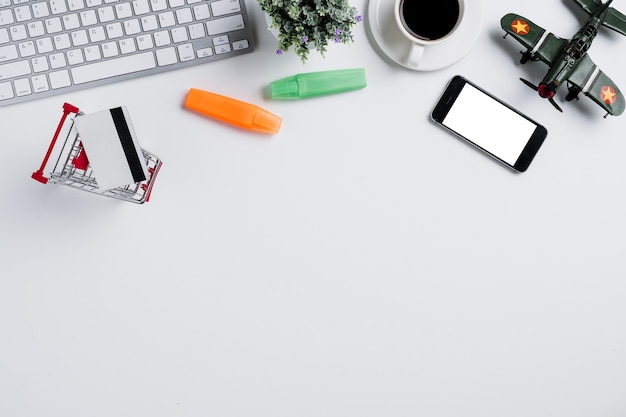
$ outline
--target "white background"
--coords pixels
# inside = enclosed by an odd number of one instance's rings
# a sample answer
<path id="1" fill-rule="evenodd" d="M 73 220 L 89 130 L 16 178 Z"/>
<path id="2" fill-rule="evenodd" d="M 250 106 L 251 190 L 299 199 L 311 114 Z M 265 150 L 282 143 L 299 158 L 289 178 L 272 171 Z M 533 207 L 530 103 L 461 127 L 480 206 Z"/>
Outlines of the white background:
<path id="1" fill-rule="evenodd" d="M 512 38 L 502 39 L 499 17 L 517 11 L 563 38 L 575 34 L 585 17 L 571 1 L 485 1 L 483 30 L 472 52 L 452 67 L 429 73 L 409 71 L 382 57 L 371 42 L 366 19 L 356 28 L 353 46 L 332 45 L 324 59 L 314 53 L 304 67 L 293 53 L 275 56 L 276 44 L 255 1 L 246 1 L 255 26 L 257 51 L 237 58 L 0 109 L 1 131 L 0 174 L 0 415 L 4 417 L 57 416 L 217 416 L 221 417 L 366 416 L 492 417 L 511 416 L 623 417 L 626 413 L 626 269 L 624 254 L 626 198 L 626 116 L 603 119 L 604 111 L 588 99 L 566 104 L 560 91 L 561 114 L 517 79 L 521 76 L 537 83 L 548 69 L 541 62 L 519 65 L 519 45 Z M 136 205 L 32 180 L 58 123 L 64 100 L 89 113 L 126 104 L 142 146 L 165 161 L 149 203 Z M 428 115 L 447 82 L 454 74 L 462 74 L 548 127 L 548 138 L 528 171 L 517 175 L 429 122 Z M 193 86 L 260 105 L 284 118 L 280 134 L 270 136 L 239 130 L 181 109 L 185 94 Z M 300 72 L 365 67 L 369 86 L 351 93 L 293 102 L 269 101 L 263 93 L 270 81 Z M 626 38 L 603 29 L 589 52 L 596 63 L 625 90 Z M 366 14 L 366 0 L 352 3 Z M 613 4 L 626 12 L 626 1 Z"/>

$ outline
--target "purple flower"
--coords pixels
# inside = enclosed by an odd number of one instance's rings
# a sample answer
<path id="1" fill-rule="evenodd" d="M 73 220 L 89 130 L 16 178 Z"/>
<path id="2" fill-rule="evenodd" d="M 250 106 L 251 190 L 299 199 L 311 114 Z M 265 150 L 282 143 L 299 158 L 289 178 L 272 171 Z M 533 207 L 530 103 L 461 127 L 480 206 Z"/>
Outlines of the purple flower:
<path id="1" fill-rule="evenodd" d="M 281 49 L 277 49 L 276 52 L 277 55 L 281 55 L 283 54 L 283 50 Z"/>
<path id="2" fill-rule="evenodd" d="M 305 34 L 304 36 L 302 36 L 301 41 L 304 45 L 305 44 L 308 42 L 308 38 Z"/>
<path id="3" fill-rule="evenodd" d="M 341 34 L 341 30 L 339 29 L 335 29 L 334 31 L 334 35 L 338 36 L 339 35 Z"/>
<path id="4" fill-rule="evenodd" d="M 357 22 L 361 22 L 363 19 L 364 18 L 360 15 L 358 15 L 357 14 L 356 19 Z"/>
<path id="5" fill-rule="evenodd" d="M 340 38 L 336 37 L 335 36 L 334 41 L 335 43 L 339 43 L 341 42 Z"/>

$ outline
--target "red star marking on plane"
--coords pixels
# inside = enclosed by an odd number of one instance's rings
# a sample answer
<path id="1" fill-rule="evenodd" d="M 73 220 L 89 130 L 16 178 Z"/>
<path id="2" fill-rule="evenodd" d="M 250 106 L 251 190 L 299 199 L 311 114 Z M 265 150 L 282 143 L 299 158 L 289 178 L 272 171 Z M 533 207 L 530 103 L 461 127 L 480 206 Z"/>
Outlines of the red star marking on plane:
<path id="1" fill-rule="evenodd" d="M 612 87 L 608 86 L 604 86 L 600 91 L 601 93 L 601 97 L 602 101 L 609 105 L 613 104 L 615 101 L 617 97 L 617 95 L 615 91 Z"/>
<path id="2" fill-rule="evenodd" d="M 529 24 L 523 20 L 519 19 L 517 19 L 512 22 L 511 27 L 514 32 L 519 35 L 525 35 L 529 33 L 529 28 L 530 30 Z"/>

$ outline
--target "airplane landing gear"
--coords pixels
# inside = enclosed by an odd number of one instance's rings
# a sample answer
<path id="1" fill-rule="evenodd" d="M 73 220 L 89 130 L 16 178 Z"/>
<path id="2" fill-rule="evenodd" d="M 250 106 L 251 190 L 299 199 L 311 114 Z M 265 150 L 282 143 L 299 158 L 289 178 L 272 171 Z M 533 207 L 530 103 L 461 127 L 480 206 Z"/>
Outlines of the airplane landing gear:
<path id="1" fill-rule="evenodd" d="M 529 61 L 537 61 L 540 59 L 535 56 L 529 51 L 520 51 L 520 53 L 522 56 L 520 60 L 520 63 L 523 64 L 527 63 Z"/>
<path id="2" fill-rule="evenodd" d="M 581 89 L 575 86 L 568 86 L 568 92 L 565 99 L 569 102 L 575 99 L 579 101 L 579 95 L 581 91 Z"/>

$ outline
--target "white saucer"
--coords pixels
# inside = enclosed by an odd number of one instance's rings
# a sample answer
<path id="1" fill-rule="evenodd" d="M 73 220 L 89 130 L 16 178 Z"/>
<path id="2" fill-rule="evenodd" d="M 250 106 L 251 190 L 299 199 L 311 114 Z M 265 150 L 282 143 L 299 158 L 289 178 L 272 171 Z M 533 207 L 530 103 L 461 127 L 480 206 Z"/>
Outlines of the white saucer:
<path id="1" fill-rule="evenodd" d="M 453 37 L 446 41 L 425 48 L 422 59 L 417 67 L 408 66 L 404 61 L 410 46 L 410 41 L 404 37 L 396 25 L 393 8 L 396 3 L 392 0 L 369 0 L 368 11 L 368 24 L 372 37 L 379 48 L 385 55 L 396 63 L 408 69 L 420 71 L 429 71 L 443 68 L 461 60 L 472 48 L 481 33 L 483 15 L 482 0 L 470 0 L 466 2 L 465 17 Z"/>

